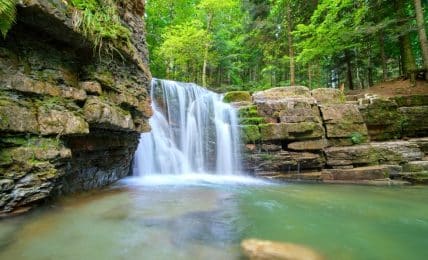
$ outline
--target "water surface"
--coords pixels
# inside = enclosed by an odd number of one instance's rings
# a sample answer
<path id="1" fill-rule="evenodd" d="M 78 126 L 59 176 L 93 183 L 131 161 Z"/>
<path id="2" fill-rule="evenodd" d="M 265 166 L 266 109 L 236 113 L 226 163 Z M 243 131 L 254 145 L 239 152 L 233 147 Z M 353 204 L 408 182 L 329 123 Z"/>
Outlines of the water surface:
<path id="1" fill-rule="evenodd" d="M 0 259 L 220 259 L 240 259 L 239 244 L 243 238 L 257 238 L 300 243 L 314 248 L 330 259 L 425 259 L 428 254 L 428 187 L 380 187 L 290 184 L 272 184 L 248 178 L 185 175 L 163 177 L 155 176 L 138 179 L 128 179 L 111 188 L 94 193 L 70 197 L 21 217 L 0 221 Z"/>

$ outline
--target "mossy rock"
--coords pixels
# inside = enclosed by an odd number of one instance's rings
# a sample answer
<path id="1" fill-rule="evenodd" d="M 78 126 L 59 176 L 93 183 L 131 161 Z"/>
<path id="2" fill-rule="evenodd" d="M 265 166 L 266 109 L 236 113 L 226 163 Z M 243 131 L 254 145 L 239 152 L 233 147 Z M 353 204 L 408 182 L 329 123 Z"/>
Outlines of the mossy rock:
<path id="1" fill-rule="evenodd" d="M 249 106 L 247 106 L 238 108 L 238 116 L 241 118 L 248 118 L 257 117 L 259 116 L 257 106 L 253 105 Z"/>
<path id="2" fill-rule="evenodd" d="M 251 96 L 249 92 L 245 91 L 234 91 L 226 93 L 223 99 L 223 101 L 227 103 L 240 102 L 251 102 Z"/>
<path id="3" fill-rule="evenodd" d="M 395 102 L 396 102 L 399 107 L 404 107 L 423 106 L 428 106 L 428 94 L 426 95 L 418 95 L 404 96 L 400 96 L 394 97 Z"/>
<path id="4" fill-rule="evenodd" d="M 265 119 L 261 117 L 252 117 L 248 118 L 244 118 L 240 119 L 240 124 L 245 125 L 256 125 L 263 124 L 265 123 Z"/>
<path id="5" fill-rule="evenodd" d="M 244 125 L 240 127 L 241 131 L 241 137 L 243 142 L 246 143 L 256 142 L 260 140 L 261 138 L 261 136 L 259 128 L 257 125 Z"/>

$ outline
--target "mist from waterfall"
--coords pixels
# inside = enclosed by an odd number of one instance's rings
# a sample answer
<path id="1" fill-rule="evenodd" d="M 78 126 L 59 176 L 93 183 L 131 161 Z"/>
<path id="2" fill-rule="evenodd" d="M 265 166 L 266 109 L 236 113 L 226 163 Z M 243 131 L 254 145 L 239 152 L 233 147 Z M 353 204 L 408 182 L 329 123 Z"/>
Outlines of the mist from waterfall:
<path id="1" fill-rule="evenodd" d="M 194 173 L 203 174 L 209 173 L 213 174 L 226 175 L 236 174 L 240 169 L 240 140 L 236 110 L 230 105 L 223 102 L 223 96 L 191 83 L 184 83 L 165 80 L 153 79 L 151 86 L 151 96 L 154 115 L 150 120 L 151 132 L 142 134 L 139 146 L 136 153 L 134 167 L 134 175 L 143 176 L 161 174 L 173 175 Z"/>

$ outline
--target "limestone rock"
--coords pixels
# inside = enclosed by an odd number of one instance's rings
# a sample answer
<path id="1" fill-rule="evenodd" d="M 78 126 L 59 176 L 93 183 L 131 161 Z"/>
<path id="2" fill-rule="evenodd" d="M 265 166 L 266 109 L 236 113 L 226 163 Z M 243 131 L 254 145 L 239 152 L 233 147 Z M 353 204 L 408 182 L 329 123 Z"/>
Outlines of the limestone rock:
<path id="1" fill-rule="evenodd" d="M 259 115 L 265 117 L 266 120 L 271 123 L 276 123 L 283 122 L 292 123 L 303 122 L 308 121 L 317 122 L 321 121 L 318 107 L 316 106 L 316 102 L 314 98 L 298 97 L 290 97 L 279 100 L 271 100 L 257 101 L 255 102 Z"/>
<path id="2" fill-rule="evenodd" d="M 80 83 L 81 88 L 87 92 L 89 94 L 97 95 L 101 95 L 102 93 L 102 88 L 100 83 L 96 81 L 86 81 Z"/>
<path id="3" fill-rule="evenodd" d="M 264 240 L 249 239 L 241 242 L 241 248 L 244 254 L 248 259 L 253 260 L 320 260 L 324 258 L 321 255 L 315 251 L 307 247 L 300 245 L 288 243 L 268 241 Z"/>
<path id="4" fill-rule="evenodd" d="M 425 95 L 419 95 L 401 96 L 397 96 L 390 99 L 392 99 L 397 103 L 399 107 L 405 107 L 424 106 L 428 106 L 428 94 L 423 94 Z"/>
<path id="5" fill-rule="evenodd" d="M 84 114 L 85 118 L 89 123 L 92 126 L 99 128 L 113 129 L 117 130 L 126 131 L 131 131 L 135 129 L 135 127 L 130 114 L 118 107 L 109 104 L 96 97 L 90 97 L 87 101 L 84 107 Z"/>
<path id="6" fill-rule="evenodd" d="M 420 160 L 423 156 L 423 154 L 417 145 L 413 143 L 404 141 L 398 141 L 396 142 L 390 142 L 376 143 L 346 147 L 331 147 L 324 149 L 327 160 L 327 165 L 332 166 L 343 166 L 350 165 L 357 166 L 385 164 L 401 164 L 406 162 Z"/>
<path id="7" fill-rule="evenodd" d="M 403 171 L 406 172 L 428 172 L 428 161 L 412 161 L 414 162 L 409 162 L 403 166 Z"/>
<path id="8" fill-rule="evenodd" d="M 43 135 L 62 135 L 85 134 L 89 134 L 89 126 L 87 122 L 82 118 L 76 115 L 72 112 L 65 110 L 52 110 L 45 107 L 39 107 L 38 117 L 38 121 L 40 125 L 40 133 Z"/>
<path id="9" fill-rule="evenodd" d="M 288 148 L 292 150 L 299 151 L 321 150 L 328 146 L 328 143 L 326 139 L 320 139 L 316 140 L 309 140 L 305 141 L 295 142 L 288 144 Z"/>
<path id="10" fill-rule="evenodd" d="M 292 86 L 288 87 L 283 87 L 273 88 L 263 91 L 255 92 L 253 95 L 253 101 L 257 103 L 257 102 L 270 101 L 279 101 L 288 98 L 292 97 L 311 98 L 311 94 L 309 89 L 307 87 L 301 86 Z"/>
<path id="11" fill-rule="evenodd" d="M 43 95 L 47 95 L 55 97 L 60 97 L 72 99 L 78 101 L 84 101 L 87 97 L 86 92 L 82 89 L 72 87 L 55 85 L 49 82 L 45 81 L 40 81 L 32 79 L 22 74 L 18 73 L 10 79 L 9 89 L 11 89 L 26 93 L 29 93 Z"/>
<path id="12" fill-rule="evenodd" d="M 428 134 L 428 106 L 418 106 L 414 107 L 402 107 L 398 109 L 402 114 L 404 118 L 403 127 L 403 135 L 408 137 L 412 137 L 427 136 Z"/>
<path id="13" fill-rule="evenodd" d="M 304 122 L 300 123 L 290 123 L 268 124 L 264 124 L 259 126 L 260 128 L 261 138 L 263 141 L 284 140 L 304 140 L 309 139 L 320 138 L 324 136 L 324 129 L 320 124 L 312 122 Z"/>
<path id="14" fill-rule="evenodd" d="M 345 95 L 339 90 L 338 89 L 328 88 L 319 88 L 311 91 L 312 97 L 316 99 L 319 104 L 341 104 L 345 103 L 346 99 Z"/>
<path id="15" fill-rule="evenodd" d="M 37 116 L 35 110 L 30 103 L 23 101 L 15 101 L 7 98 L 3 99 L 0 95 L 0 131 L 9 132 L 22 132 L 37 133 L 39 129 L 38 128 Z"/>
<path id="16" fill-rule="evenodd" d="M 395 101 L 379 99 L 375 99 L 371 104 L 364 106 L 360 106 L 360 110 L 368 129 L 368 133 L 371 140 L 382 141 L 401 138 L 402 133 L 402 124 L 403 118 L 402 113 L 398 110 L 398 106 Z"/>
<path id="17" fill-rule="evenodd" d="M 363 119 L 359 111 L 357 106 L 350 104 L 336 104 L 332 105 L 321 105 L 321 112 L 324 122 L 326 126 L 327 134 L 326 132 L 328 138 L 350 138 L 352 134 L 357 133 L 363 136 L 363 137 L 367 137 L 368 131 Z"/>
<path id="18" fill-rule="evenodd" d="M 321 178 L 324 180 L 377 180 L 389 178 L 389 176 L 401 172 L 401 167 L 396 165 L 382 165 L 378 166 L 361 167 L 349 169 L 332 169 L 324 170 Z"/>

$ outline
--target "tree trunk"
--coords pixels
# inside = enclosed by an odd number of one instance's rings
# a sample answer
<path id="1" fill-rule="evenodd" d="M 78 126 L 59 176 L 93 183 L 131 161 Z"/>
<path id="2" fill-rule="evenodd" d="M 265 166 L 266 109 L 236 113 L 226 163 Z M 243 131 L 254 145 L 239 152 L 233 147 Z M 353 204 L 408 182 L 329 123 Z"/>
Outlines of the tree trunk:
<path id="1" fill-rule="evenodd" d="M 287 29 L 287 33 L 289 49 L 290 67 L 290 84 L 291 86 L 295 85 L 295 56 L 293 44 L 292 27 L 293 26 L 292 21 L 292 16 L 291 3 L 287 3 L 287 22 L 288 24 Z"/>
<path id="2" fill-rule="evenodd" d="M 384 82 L 387 81 L 388 77 L 387 58 L 386 59 L 385 47 L 385 37 L 383 32 L 381 31 L 379 35 L 379 42 L 381 57 L 382 68 L 383 76 L 383 80 Z"/>
<path id="3" fill-rule="evenodd" d="M 207 86 L 207 69 L 209 50 L 210 45 L 208 42 L 205 47 L 204 54 L 203 68 L 202 75 L 202 86 L 205 87 Z M 211 25 L 213 17 L 212 13 L 208 15 L 207 26 L 207 32 L 208 34 L 211 28 Z"/>
<path id="4" fill-rule="evenodd" d="M 410 79 L 411 86 L 416 86 L 416 71 L 417 69 L 415 59 L 413 54 L 411 45 L 410 34 L 407 32 L 399 37 L 401 54 L 401 58 L 404 75 L 406 78 Z M 398 17 L 400 20 L 399 25 L 406 25 L 407 16 L 406 11 L 405 1 L 401 0 L 396 0 L 395 5 L 396 3 L 396 8 L 398 13 Z"/>
<path id="5" fill-rule="evenodd" d="M 308 86 L 311 90 L 312 88 L 312 67 L 310 63 L 308 65 Z"/>
<path id="6" fill-rule="evenodd" d="M 421 0 L 414 0 L 415 9 L 416 13 L 416 18 L 417 24 L 420 43 L 423 57 L 424 66 L 425 72 L 426 70 L 425 76 L 426 74 L 426 80 L 428 80 L 428 72 L 427 74 L 428 66 L 428 44 L 426 32 L 425 27 L 424 15 L 421 3 Z"/>
<path id="7" fill-rule="evenodd" d="M 351 58 L 349 54 L 349 51 L 345 51 L 345 59 L 347 70 L 347 81 L 348 87 L 350 90 L 354 90 L 353 80 L 352 71 L 352 67 Z"/>

